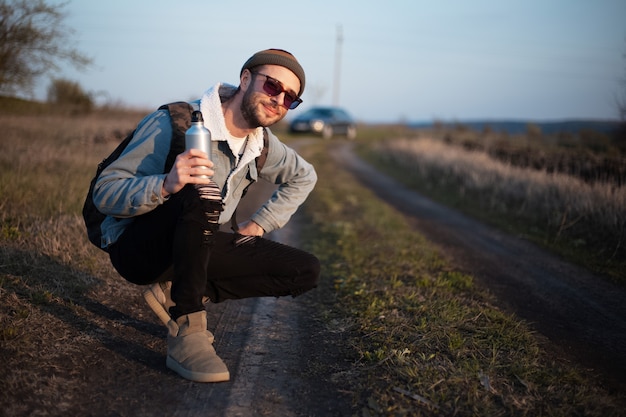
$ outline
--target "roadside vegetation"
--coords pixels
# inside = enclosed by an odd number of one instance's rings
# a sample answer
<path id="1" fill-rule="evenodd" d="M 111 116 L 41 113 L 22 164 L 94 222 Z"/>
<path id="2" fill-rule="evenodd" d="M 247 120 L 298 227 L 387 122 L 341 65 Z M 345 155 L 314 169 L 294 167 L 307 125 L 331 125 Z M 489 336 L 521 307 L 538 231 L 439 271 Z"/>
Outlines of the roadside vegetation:
<path id="1" fill-rule="evenodd" d="M 595 132 L 582 132 L 577 135 L 570 134 L 544 135 L 530 124 L 527 134 L 521 135 L 473 131 L 458 126 L 425 131 L 400 130 L 394 135 L 382 130 L 370 132 L 370 136 L 360 142 L 360 154 L 379 168 L 411 187 L 437 200 L 502 229 L 534 241 L 568 259 L 626 286 L 626 148 L 626 140 L 612 141 L 610 136 Z"/>
<path id="2" fill-rule="evenodd" d="M 306 237 L 302 239 L 324 264 L 318 319 L 327 327 L 328 340 L 320 341 L 320 350 L 332 342 L 348 361 L 334 369 L 333 380 L 351 393 L 358 415 L 407 415 L 613 416 L 620 414 L 625 400 L 621 394 L 608 391 L 599 381 L 566 362 L 550 356 L 541 340 L 520 320 L 497 309 L 489 296 L 474 287 L 473 278 L 449 267 L 423 237 L 412 230 L 401 215 L 377 199 L 327 158 L 329 142 L 319 142 L 306 151 L 321 178 L 315 191 L 304 208 Z M 0 373 L 0 404 L 7 415 L 40 415 L 74 409 L 68 401 L 89 402 L 82 394 L 93 367 L 117 367 L 120 360 L 141 361 L 157 347 L 127 342 L 129 328 L 118 321 L 129 318 L 96 313 L 109 305 L 95 305 L 93 293 L 114 303 L 131 303 L 134 296 L 118 280 L 105 255 L 87 242 L 80 212 L 87 187 L 97 164 L 140 120 L 141 114 L 94 111 L 88 115 L 0 114 L 3 135 L 0 139 Z M 109 349 L 125 352 L 126 356 L 114 355 L 115 362 L 100 356 Z M 311 375 L 326 370 L 312 365 Z M 109 404 L 110 398 L 99 398 L 100 404 Z M 58 402 L 59 392 L 64 392 L 63 403 Z M 134 381 L 119 374 L 122 381 Z"/>
<path id="3" fill-rule="evenodd" d="M 572 365 L 551 356 L 545 349 L 545 341 L 536 336 L 524 322 L 494 307 L 493 300 L 475 286 L 472 277 L 451 269 L 420 234 L 413 231 L 402 215 L 380 201 L 328 158 L 326 144 L 319 144 L 314 160 L 320 179 L 312 197 L 305 207 L 311 219 L 305 240 L 322 261 L 324 290 L 335 299 L 334 304 L 324 310 L 329 328 L 329 339 L 348 334 L 347 351 L 355 366 L 339 377 L 352 383 L 350 389 L 361 415 L 555 416 L 574 415 L 619 416 L 624 398 L 603 389 L 600 383 Z"/>

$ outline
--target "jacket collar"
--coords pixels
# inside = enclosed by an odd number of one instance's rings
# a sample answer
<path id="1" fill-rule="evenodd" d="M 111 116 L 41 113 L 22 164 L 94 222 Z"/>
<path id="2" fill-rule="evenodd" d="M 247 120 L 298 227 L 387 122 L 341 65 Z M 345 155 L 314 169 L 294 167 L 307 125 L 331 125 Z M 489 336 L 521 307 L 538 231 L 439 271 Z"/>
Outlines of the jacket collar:
<path id="1" fill-rule="evenodd" d="M 208 89 L 203 95 L 200 101 L 200 109 L 203 115 L 204 121 L 204 125 L 211 133 L 211 137 L 212 141 L 227 141 L 228 133 L 221 105 L 222 101 L 227 99 L 233 96 L 237 89 L 234 85 L 218 83 L 216 85 Z M 263 138 L 263 127 L 258 127 L 248 135 L 248 139 L 245 150 L 239 165 L 244 166 L 255 158 L 260 155 L 264 145 Z"/>

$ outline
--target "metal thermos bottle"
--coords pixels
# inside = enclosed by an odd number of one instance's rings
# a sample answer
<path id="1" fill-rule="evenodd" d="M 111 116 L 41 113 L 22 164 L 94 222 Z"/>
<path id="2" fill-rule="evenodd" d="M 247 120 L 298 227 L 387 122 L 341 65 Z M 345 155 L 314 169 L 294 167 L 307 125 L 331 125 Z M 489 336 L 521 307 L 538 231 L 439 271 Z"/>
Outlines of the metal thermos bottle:
<path id="1" fill-rule="evenodd" d="M 201 111 L 194 111 L 192 114 L 191 125 L 185 134 L 185 144 L 186 150 L 192 149 L 198 149 L 204 152 L 211 158 L 211 135 L 208 129 L 205 128 L 203 124 L 203 117 Z M 209 178 L 205 174 L 200 176 L 204 178 Z"/>

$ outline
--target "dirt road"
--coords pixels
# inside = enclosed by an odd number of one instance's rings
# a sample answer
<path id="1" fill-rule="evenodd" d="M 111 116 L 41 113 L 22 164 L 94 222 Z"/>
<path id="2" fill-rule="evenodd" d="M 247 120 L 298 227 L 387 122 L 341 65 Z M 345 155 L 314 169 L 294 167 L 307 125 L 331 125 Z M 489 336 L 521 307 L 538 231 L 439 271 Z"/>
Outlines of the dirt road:
<path id="1" fill-rule="evenodd" d="M 582 269 L 561 260 L 523 239 L 505 234 L 470 219 L 455 211 L 441 206 L 379 173 L 354 155 L 351 144 L 339 142 L 330 154 L 355 175 L 366 186 L 373 190 L 377 196 L 395 207 L 409 218 L 416 228 L 441 248 L 441 253 L 459 268 L 475 276 L 479 284 L 493 293 L 502 307 L 524 319 L 551 342 L 546 347 L 579 363 L 598 374 L 609 384 L 617 389 L 626 387 L 626 291 Z"/>

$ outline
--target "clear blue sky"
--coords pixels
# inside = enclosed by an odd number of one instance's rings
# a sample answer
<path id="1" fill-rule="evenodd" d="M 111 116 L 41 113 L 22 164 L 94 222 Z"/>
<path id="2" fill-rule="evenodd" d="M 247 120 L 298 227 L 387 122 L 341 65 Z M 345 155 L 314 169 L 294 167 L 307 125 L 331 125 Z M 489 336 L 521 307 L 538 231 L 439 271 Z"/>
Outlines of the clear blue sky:
<path id="1" fill-rule="evenodd" d="M 240 67 L 253 52 L 271 47 L 289 50 L 300 60 L 308 77 L 302 105 L 290 115 L 315 104 L 332 104 L 333 98 L 337 27 L 342 27 L 339 103 L 361 121 L 372 122 L 491 119 L 552 120 L 570 118 L 617 119 L 616 99 L 626 88 L 621 82 L 626 76 L 626 0 L 395 0 L 235 1 L 109 0 L 105 1 L 73 0 L 66 6 L 68 26 L 75 30 L 76 47 L 94 58 L 96 66 L 84 74 L 68 69 L 61 76 L 79 82 L 87 91 L 105 91 L 112 99 L 151 109 L 172 100 L 196 98 L 217 81 L 237 84 Z M 44 80 L 37 93 L 42 96 L 48 81 Z"/>

